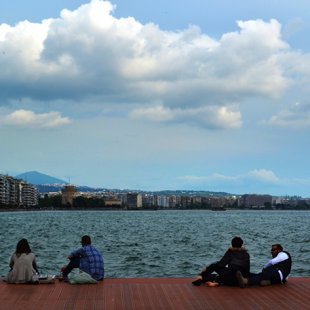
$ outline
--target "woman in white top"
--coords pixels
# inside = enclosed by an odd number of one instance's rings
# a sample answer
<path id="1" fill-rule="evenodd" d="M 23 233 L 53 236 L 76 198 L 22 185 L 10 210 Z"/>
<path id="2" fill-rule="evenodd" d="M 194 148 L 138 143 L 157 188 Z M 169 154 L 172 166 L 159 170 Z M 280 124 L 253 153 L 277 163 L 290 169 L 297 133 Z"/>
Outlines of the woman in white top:
<path id="1" fill-rule="evenodd" d="M 11 256 L 9 265 L 11 269 L 7 277 L 7 283 L 32 283 L 37 281 L 35 276 L 38 272 L 35 255 L 31 251 L 31 249 L 27 240 L 28 239 L 21 239 L 17 244 L 15 253 Z"/>

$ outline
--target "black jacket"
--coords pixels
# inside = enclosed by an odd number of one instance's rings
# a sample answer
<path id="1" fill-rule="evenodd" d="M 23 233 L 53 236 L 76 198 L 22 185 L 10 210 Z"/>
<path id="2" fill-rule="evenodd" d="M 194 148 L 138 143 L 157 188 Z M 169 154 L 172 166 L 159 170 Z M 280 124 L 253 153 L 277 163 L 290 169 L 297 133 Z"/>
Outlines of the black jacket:
<path id="1" fill-rule="evenodd" d="M 245 248 L 242 248 L 244 247 L 238 248 L 230 247 L 226 252 L 220 261 L 217 263 L 219 267 L 223 267 L 228 266 L 228 268 L 235 270 L 240 270 L 244 276 L 248 275 L 250 271 L 250 256 Z"/>

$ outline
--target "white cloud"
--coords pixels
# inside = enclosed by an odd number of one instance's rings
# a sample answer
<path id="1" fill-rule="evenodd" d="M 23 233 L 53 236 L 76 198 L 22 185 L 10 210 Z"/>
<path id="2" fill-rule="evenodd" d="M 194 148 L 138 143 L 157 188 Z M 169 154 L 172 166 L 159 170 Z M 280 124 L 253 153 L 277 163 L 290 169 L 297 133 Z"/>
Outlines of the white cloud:
<path id="1" fill-rule="evenodd" d="M 195 26 L 177 32 L 161 30 L 158 26 L 151 23 L 144 25 L 132 17 L 118 19 L 113 16 L 115 8 L 109 1 L 94 0 L 73 11 L 63 10 L 59 18 L 45 20 L 41 23 L 22 22 L 13 27 L 4 24 L 0 24 L 0 67 L 0 97 L 2 104 L 14 99 L 23 98 L 48 101 L 59 100 L 97 102 L 102 104 L 133 103 L 141 106 L 132 115 L 153 115 L 153 120 L 180 121 L 208 128 L 237 128 L 241 126 L 241 112 L 231 110 L 230 106 L 237 103 L 249 102 L 252 97 L 272 98 L 281 96 L 290 85 L 298 67 L 296 63 L 303 63 L 304 55 L 292 52 L 281 36 L 281 26 L 277 20 L 264 21 L 260 20 L 238 21 L 239 31 L 223 34 L 219 40 L 212 39 Z M 295 58 L 296 68 L 291 68 L 286 65 L 290 58 Z M 155 117 L 152 111 L 154 105 L 162 108 L 156 108 L 159 115 Z M 298 74 L 303 76 L 310 73 L 299 71 Z M 202 116 L 197 115 L 202 110 Z"/>
<path id="2" fill-rule="evenodd" d="M 237 179 L 234 177 L 222 175 L 222 174 L 215 173 L 210 176 L 189 176 L 191 175 L 180 177 L 180 180 L 191 183 L 207 183 L 217 181 L 231 182 Z"/>
<path id="3" fill-rule="evenodd" d="M 153 107 L 143 108 L 139 108 L 135 110 L 133 110 L 130 114 L 132 118 L 139 119 L 143 119 L 161 122 L 170 121 L 174 119 L 175 117 L 173 112 L 170 108 L 166 108 L 162 106 L 155 106 Z"/>
<path id="4" fill-rule="evenodd" d="M 37 114 L 32 111 L 26 110 L 17 110 L 7 115 L 0 120 L 0 124 L 20 127 L 41 128 L 52 128 L 61 126 L 69 124 L 71 121 L 66 117 L 62 117 L 59 112 L 52 111 L 47 113 Z"/>
<path id="5" fill-rule="evenodd" d="M 193 124 L 203 128 L 215 129 L 228 128 L 238 128 L 242 125 L 241 115 L 239 111 L 235 111 L 230 107 L 225 107 L 211 106 L 198 108 L 186 109 L 176 109 L 166 108 L 162 106 L 154 106 L 156 107 L 143 108 L 139 108 L 131 112 L 130 116 L 135 119 L 139 119 L 150 120 L 158 122 L 180 123 L 184 123 Z"/>
<path id="6" fill-rule="evenodd" d="M 179 178 L 185 188 L 198 188 L 206 190 L 225 191 L 235 193 L 254 193 L 282 195 L 289 194 L 295 194 L 301 189 L 298 187 L 306 187 L 310 186 L 310 179 L 308 178 L 303 179 L 291 178 L 281 178 L 272 171 L 265 169 L 255 169 L 244 174 L 232 176 L 229 176 L 217 173 L 207 176 L 184 176 Z"/>
<path id="7" fill-rule="evenodd" d="M 245 176 L 242 177 L 245 178 L 251 178 L 261 182 L 277 183 L 282 181 L 277 177 L 273 171 L 268 170 L 264 169 L 259 169 L 261 170 L 255 170 L 251 171 Z"/>
<path id="8" fill-rule="evenodd" d="M 181 178 L 181 179 L 194 182 L 212 183 L 215 182 L 225 182 L 232 183 L 236 182 L 241 183 L 239 182 L 245 183 L 251 179 L 251 181 L 261 182 L 266 183 L 271 183 L 275 184 L 283 182 L 280 178 L 275 175 L 275 173 L 269 170 L 263 169 L 255 169 L 245 174 L 234 176 L 228 176 L 216 173 L 215 173 L 210 176 L 186 176 Z"/>
<path id="9" fill-rule="evenodd" d="M 308 103 L 302 103 L 296 102 L 298 103 L 293 104 L 289 109 L 281 111 L 277 114 L 271 117 L 267 122 L 269 124 L 274 126 L 294 128 L 303 128 L 310 127 L 310 104 Z"/>

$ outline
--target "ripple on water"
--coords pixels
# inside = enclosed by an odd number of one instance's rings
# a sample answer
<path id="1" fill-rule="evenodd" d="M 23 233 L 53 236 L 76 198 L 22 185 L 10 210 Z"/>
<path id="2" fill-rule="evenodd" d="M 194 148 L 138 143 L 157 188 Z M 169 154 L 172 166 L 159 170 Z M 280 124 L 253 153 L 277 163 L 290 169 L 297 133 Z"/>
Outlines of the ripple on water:
<path id="1" fill-rule="evenodd" d="M 298 211 L 229 211 L 225 212 L 193 211 L 124 212 L 102 211 L 78 212 L 61 212 L 17 212 L 1 213 L 0 222 L 0 234 L 1 244 L 0 267 L 2 276 L 7 273 L 9 256 L 14 252 L 17 241 L 22 238 L 27 238 L 33 250 L 37 256 L 41 272 L 54 274 L 59 272 L 60 267 L 67 263 L 67 257 L 73 249 L 80 247 L 80 239 L 83 234 L 88 234 L 92 237 L 94 245 L 104 254 L 106 277 L 175 277 L 194 276 L 207 264 L 219 259 L 230 245 L 230 239 L 236 235 L 242 236 L 251 256 L 251 266 L 253 272 L 258 272 L 270 257 L 270 248 L 273 243 L 281 243 L 293 256 L 293 265 L 292 276 L 309 276 L 310 242 L 309 236 L 310 212 Z"/>

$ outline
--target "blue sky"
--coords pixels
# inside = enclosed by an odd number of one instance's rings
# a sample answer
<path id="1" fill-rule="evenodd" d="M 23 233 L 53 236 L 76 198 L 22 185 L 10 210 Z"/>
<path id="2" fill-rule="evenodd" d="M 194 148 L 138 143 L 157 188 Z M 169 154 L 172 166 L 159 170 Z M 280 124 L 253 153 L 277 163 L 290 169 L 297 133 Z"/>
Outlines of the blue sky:
<path id="1" fill-rule="evenodd" d="M 112 188 L 153 190 L 174 189 L 223 191 L 239 194 L 252 193 L 310 196 L 310 163 L 309 159 L 310 107 L 309 97 L 310 67 L 310 42 L 307 38 L 310 30 L 310 1 L 234 1 L 233 6 L 230 1 L 104 1 L 12 1 L 0 1 L 0 172 L 12 175 L 34 170 L 70 181 L 74 184 Z"/>

